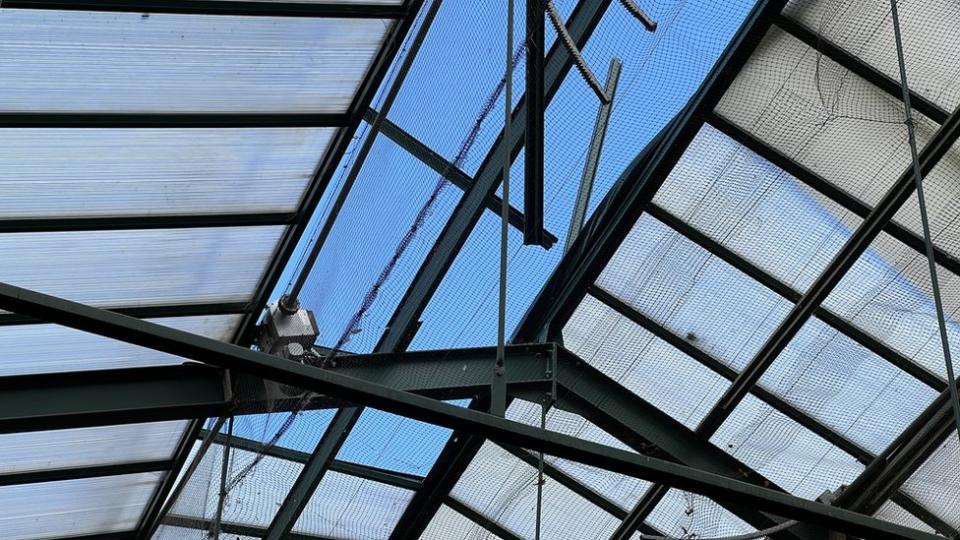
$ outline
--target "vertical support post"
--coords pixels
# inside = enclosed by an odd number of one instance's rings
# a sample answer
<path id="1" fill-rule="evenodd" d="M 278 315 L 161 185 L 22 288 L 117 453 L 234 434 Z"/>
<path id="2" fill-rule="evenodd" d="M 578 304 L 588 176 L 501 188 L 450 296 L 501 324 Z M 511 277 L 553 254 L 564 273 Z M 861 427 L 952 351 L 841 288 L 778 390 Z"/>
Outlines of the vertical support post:
<path id="1" fill-rule="evenodd" d="M 506 327 L 507 252 L 509 217 L 509 187 L 511 160 L 511 152 L 509 146 L 504 146 L 503 155 L 502 188 L 503 186 L 501 233 L 498 320 L 498 331 L 497 352 L 491 389 L 490 413 L 501 417 L 505 416 L 506 402 L 505 351 Z M 505 69 L 505 94 L 503 140 L 508 141 L 511 137 L 513 49 L 514 0 L 507 0 L 507 15 Z"/>
<path id="2" fill-rule="evenodd" d="M 605 88 L 605 92 L 608 98 L 607 102 L 601 102 L 584 167 L 576 200 L 567 233 L 567 237 L 564 248 L 565 253 L 577 237 L 583 225 L 593 186 L 604 142 L 622 67 L 622 62 L 614 56 L 610 61 Z"/>
<path id="3" fill-rule="evenodd" d="M 527 52 L 525 96 L 527 100 L 525 137 L 524 214 L 524 245 L 543 245 L 544 138 L 544 60 L 545 56 L 544 43 L 545 11 L 544 0 L 526 0 L 526 46 Z"/>
<path id="4" fill-rule="evenodd" d="M 222 463 L 219 494 L 217 512 L 210 533 L 212 540 L 219 540 L 219 536 L 221 529 L 223 511 L 226 497 L 228 493 L 227 486 L 227 480 L 229 469 L 230 452 L 232 440 L 234 421 L 234 417 L 230 416 L 228 422 L 228 428 L 227 435 L 222 455 Z"/>

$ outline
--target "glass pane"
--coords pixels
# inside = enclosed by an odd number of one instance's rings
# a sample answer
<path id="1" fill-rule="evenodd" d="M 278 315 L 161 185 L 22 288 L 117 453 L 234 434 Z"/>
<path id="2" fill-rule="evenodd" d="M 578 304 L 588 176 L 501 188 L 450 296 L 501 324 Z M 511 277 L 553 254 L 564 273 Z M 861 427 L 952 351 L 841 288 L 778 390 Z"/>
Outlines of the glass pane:
<path id="1" fill-rule="evenodd" d="M 152 540 L 209 540 L 210 536 L 206 529 L 196 528 L 197 529 L 189 528 L 177 527 L 169 525 L 161 525 L 152 538 Z M 225 538 L 231 540 L 261 540 L 258 538 L 249 536 L 230 534 L 229 536 L 224 535 Z"/>
<path id="2" fill-rule="evenodd" d="M 445 505 L 441 505 L 419 539 L 424 540 L 501 540 L 499 537 L 487 531 L 477 524 Z"/>
<path id="3" fill-rule="evenodd" d="M 654 199 L 656 204 L 796 290 L 805 291 L 849 238 L 851 229 L 860 224 L 859 218 L 795 179 L 709 125 L 705 125 L 689 146 Z"/>
<path id="4" fill-rule="evenodd" d="M 728 381 L 591 296 L 587 295 L 578 307 L 563 330 L 564 346 L 608 376 L 693 430 L 715 404 L 729 385 Z"/>
<path id="5" fill-rule="evenodd" d="M 361 538 L 373 540 L 388 539 L 413 495 L 411 491 L 340 473 L 327 471 L 294 527 L 294 532 L 333 538 Z"/>
<path id="6" fill-rule="evenodd" d="M 338 459 L 409 474 L 425 476 L 433 465 L 449 438 L 451 430 L 374 409 L 366 408 L 337 455 Z"/>
<path id="7" fill-rule="evenodd" d="M 268 445 L 295 450 L 308 455 L 313 452 L 326 430 L 336 412 L 336 409 L 318 409 L 312 410 L 267 412 L 274 407 L 272 403 L 266 403 L 262 414 L 251 414 L 235 416 L 233 433 L 234 439 L 245 439 L 255 444 Z"/>
<path id="8" fill-rule="evenodd" d="M 0 453 L 4 456 L 0 464 L 0 474 L 6 474 L 51 469 L 64 469 L 98 465 L 141 462 L 171 459 L 189 422 L 184 420 L 162 422 L 34 432 L 0 434 Z"/>
<path id="9" fill-rule="evenodd" d="M 946 371 L 930 281 L 928 261 L 925 256 L 883 233 L 870 246 L 827 298 L 824 305 L 830 309 L 933 373 L 945 377 Z M 947 322 L 947 328 L 951 350 L 960 350 L 960 326 L 957 321 L 957 314 L 960 309 L 960 277 L 937 266 L 939 285 Z"/>
<path id="10" fill-rule="evenodd" d="M 258 460 L 256 453 L 231 447 L 228 473 L 228 494 L 224 502 L 222 522 L 264 527 L 268 526 L 303 468 L 302 464 L 265 455 Z M 223 459 L 223 445 L 213 443 L 206 453 L 170 511 L 171 516 L 212 520 L 216 515 L 221 485 L 221 474 Z M 194 453 L 199 446 L 199 442 L 194 445 Z"/>
<path id="11" fill-rule="evenodd" d="M 0 529 L 5 540 L 33 540 L 124 531 L 131 531 L 136 528 L 140 517 L 159 483 L 162 473 L 140 473 L 134 474 L 0 487 L 0 505 L 4 510 L 0 518 Z"/>
<path id="12" fill-rule="evenodd" d="M 906 65 L 910 89 L 935 102 L 948 111 L 954 110 L 960 100 L 960 88 L 953 68 L 960 59 L 952 52 L 960 49 L 960 40 L 953 22 L 960 19 L 960 6 L 951 0 L 926 0 L 922 2 L 904 2 L 898 9 Z M 899 70 L 889 6 L 881 2 L 838 2 L 834 0 L 792 0 L 785 9 L 785 13 L 896 81 L 900 80 Z"/>
<path id="13" fill-rule="evenodd" d="M 660 222 L 645 214 L 638 220 L 597 281 L 599 286 L 614 294 L 640 312 L 738 371 L 744 367 L 793 306 L 788 302 Z"/>
<path id="14" fill-rule="evenodd" d="M 577 480 L 594 492 L 614 502 L 626 511 L 632 508 L 648 490 L 651 484 L 643 480 L 573 461 L 552 456 L 544 456 L 544 461 Z M 623 450 L 632 451 L 628 446 L 582 417 L 556 408 L 550 408 L 546 418 L 546 429 L 585 440 L 617 448 Z M 507 411 L 506 417 L 511 420 L 539 427 L 541 418 L 541 405 L 526 401 L 514 400 Z"/>
<path id="15" fill-rule="evenodd" d="M 753 396 L 747 396 L 738 406 L 712 438 L 711 442 L 793 495 L 814 500 L 828 490 L 835 492 L 842 485 L 847 485 L 861 473 L 864 467 L 851 456 L 838 449 Z"/>
<path id="16" fill-rule="evenodd" d="M 902 486 L 902 491 L 914 499 L 953 527 L 960 527 L 960 470 L 957 466 L 960 461 L 960 447 L 956 433 L 951 433 L 945 442 Z"/>
<path id="17" fill-rule="evenodd" d="M 251 298 L 284 230 L 282 226 L 246 227 L 20 233 L 0 235 L 0 281 L 99 307 L 113 307 L 215 302 L 245 302 Z"/>
<path id="18" fill-rule="evenodd" d="M 296 210 L 302 194 L 329 142 L 334 129 L 0 129 L 0 219 L 23 218 L 292 212 Z"/>
<path id="19" fill-rule="evenodd" d="M 138 111 L 219 112 L 223 111 L 344 113 L 381 44 L 391 22 L 373 19 L 351 18 L 243 17 L 38 10 L 5 10 L 0 17 L 0 56 L 6 60 L 0 67 L 0 111 L 89 111 L 130 112 Z"/>
<path id="20" fill-rule="evenodd" d="M 662 532 L 679 537 L 700 538 L 724 537 L 733 535 L 746 534 L 756 530 L 710 498 L 675 489 L 670 489 L 649 515 L 647 522 Z"/>
<path id="21" fill-rule="evenodd" d="M 532 539 L 534 534 L 537 487 L 537 470 L 494 444 L 486 441 L 481 449 L 451 492 L 451 496 L 525 539 Z M 542 538 L 608 538 L 619 524 L 618 520 L 556 482 L 546 482 L 543 486 Z"/>
<path id="22" fill-rule="evenodd" d="M 817 319 L 811 319 L 761 377 L 759 384 L 833 430 L 875 454 L 882 452 L 893 439 L 910 424 L 937 395 L 935 391 Z"/>
<path id="23" fill-rule="evenodd" d="M 0 376 L 94 370 L 182 364 L 187 361 L 183 358 L 57 325 L 45 324 L 0 326 Z M 243 315 L 216 315 L 149 319 L 149 321 L 223 341 L 231 340 Z"/>
<path id="24" fill-rule="evenodd" d="M 895 503 L 887 501 L 881 507 L 874 515 L 874 517 L 887 521 L 933 534 L 935 533 L 934 529 Z"/>
<path id="25" fill-rule="evenodd" d="M 909 165 L 910 155 L 902 103 L 833 62 L 775 26 L 766 36 L 717 107 L 717 112 L 776 149 L 841 188 L 867 202 L 878 200 Z M 939 126 L 915 112 L 917 143 L 922 148 Z"/>

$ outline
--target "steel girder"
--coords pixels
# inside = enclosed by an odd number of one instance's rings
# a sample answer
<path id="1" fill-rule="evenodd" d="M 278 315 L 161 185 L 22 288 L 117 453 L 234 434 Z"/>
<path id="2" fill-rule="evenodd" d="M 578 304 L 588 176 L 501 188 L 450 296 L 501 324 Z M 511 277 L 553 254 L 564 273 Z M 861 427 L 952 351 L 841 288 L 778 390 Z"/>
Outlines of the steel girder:
<path id="1" fill-rule="evenodd" d="M 802 499 L 779 492 L 655 458 L 617 449 L 517 423 L 485 413 L 459 407 L 318 368 L 295 363 L 263 353 L 6 284 L 0 284 L 0 308 L 19 312 L 80 330 L 277 381 L 452 429 L 464 430 L 497 442 L 514 445 L 683 489 L 722 500 L 736 500 L 738 504 L 757 507 L 786 518 L 796 519 L 857 536 L 882 539 L 936 540 L 936 536 L 886 522 L 849 511 Z"/>

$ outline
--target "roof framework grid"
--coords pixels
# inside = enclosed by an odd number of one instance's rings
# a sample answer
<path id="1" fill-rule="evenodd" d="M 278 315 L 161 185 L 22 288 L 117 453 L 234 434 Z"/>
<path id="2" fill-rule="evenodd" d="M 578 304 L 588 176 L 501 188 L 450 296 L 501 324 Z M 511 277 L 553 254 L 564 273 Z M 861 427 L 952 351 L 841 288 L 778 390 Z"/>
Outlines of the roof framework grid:
<path id="1" fill-rule="evenodd" d="M 786 517 L 819 522 L 827 527 L 852 534 L 883 538 L 933 540 L 934 536 L 851 512 L 683 466 L 528 426 L 500 418 L 313 367 L 293 363 L 276 357 L 54 297 L 4 284 L 0 288 L 0 306 L 101 335 L 191 358 L 203 358 L 205 362 L 232 368 L 281 382 L 399 413 L 412 418 L 454 429 L 465 429 L 506 444 L 515 444 L 562 458 L 579 461 L 629 475 L 664 481 L 678 487 L 717 497 L 738 497 L 746 505 L 758 505 Z"/>
<path id="2" fill-rule="evenodd" d="M 50 2 L 6 2 L 0 15 L 0 47 L 7 52 L 0 119 L 4 173 L 0 173 L 0 249 L 9 255 L 0 269 L 3 279 L 22 282 L 44 289 L 226 341 L 244 340 L 299 238 L 332 170 L 369 105 L 420 2 L 248 2 L 244 1 Z M 2 423 L 8 446 L 38 444 L 51 437 L 75 437 L 78 459 L 101 442 L 95 434 L 114 433 L 119 448 L 136 440 L 147 441 L 152 422 L 217 415 L 228 411 L 229 386 L 222 372 L 167 365 L 185 360 L 99 340 L 13 313 L 0 314 L 0 330 L 6 333 L 3 372 L 8 404 Z M 97 481 L 151 473 L 143 505 L 128 512 L 137 523 L 103 521 L 102 532 L 126 538 L 138 526 L 146 537 L 201 424 L 176 422 L 161 456 L 139 459 L 131 446 L 131 463 L 114 463 L 108 454 L 78 466 L 11 472 L 4 477 L 8 492 L 41 483 Z M 17 402 L 16 397 L 29 388 L 48 395 L 42 402 Z M 219 92 L 224 73 L 229 71 L 231 92 Z M 111 57 L 110 70 L 88 69 L 103 64 L 104 53 Z M 332 83 L 310 84 L 310 77 L 319 76 Z M 55 100 L 51 89 L 71 87 Z M 296 69 L 316 60 L 321 69 Z"/>

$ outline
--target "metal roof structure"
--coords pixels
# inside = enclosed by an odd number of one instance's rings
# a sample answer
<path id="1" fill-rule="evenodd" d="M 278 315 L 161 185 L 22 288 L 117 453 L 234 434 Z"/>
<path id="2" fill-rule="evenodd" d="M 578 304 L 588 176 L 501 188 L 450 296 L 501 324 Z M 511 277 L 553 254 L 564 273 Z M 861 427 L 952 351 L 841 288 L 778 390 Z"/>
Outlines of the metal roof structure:
<path id="1" fill-rule="evenodd" d="M 568 231 L 580 176 L 597 106 L 568 47 L 547 33 L 542 68 L 545 144 L 543 242 L 523 247 L 524 207 L 510 212 L 510 328 L 503 375 L 494 375 L 492 286 L 504 156 L 521 172 L 528 100 L 515 99 L 509 139 L 491 111 L 503 106 L 503 37 L 489 27 L 507 12 L 502 4 L 433 1 L 5 0 L 0 9 L 0 280 L 0 537 L 14 539 L 349 539 L 706 538 L 742 535 L 798 540 L 835 538 L 960 539 L 960 453 L 927 265 L 888 5 L 852 0 L 744 0 L 714 11 L 654 3 L 658 34 L 638 42 L 643 26 L 609 0 L 557 1 L 571 39 L 593 66 L 626 57 L 588 220 L 574 236 Z M 960 116 L 953 61 L 960 53 L 951 23 L 960 10 L 947 0 L 901 2 L 910 97 L 949 338 L 960 337 L 957 238 Z M 263 308 L 301 274 L 300 302 L 315 313 L 322 330 L 312 365 L 259 352 L 255 344 Z M 653 104 L 645 78 L 678 80 Z M 499 383 L 506 394 L 505 418 L 490 413 Z"/>

